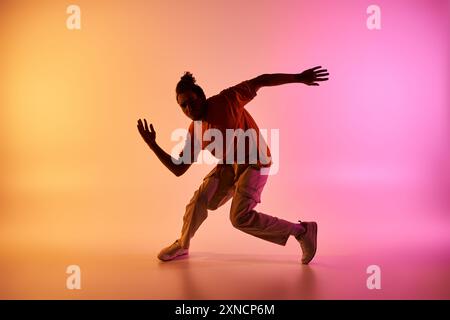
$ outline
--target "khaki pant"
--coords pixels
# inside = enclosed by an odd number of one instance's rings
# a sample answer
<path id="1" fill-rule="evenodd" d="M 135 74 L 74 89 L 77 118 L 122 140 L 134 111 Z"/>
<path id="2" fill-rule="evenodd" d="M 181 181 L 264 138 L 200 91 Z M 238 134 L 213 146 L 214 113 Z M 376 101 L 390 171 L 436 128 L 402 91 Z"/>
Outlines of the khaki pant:
<path id="1" fill-rule="evenodd" d="M 265 214 L 253 210 L 257 204 L 261 202 L 260 196 L 267 180 L 268 175 L 261 175 L 259 168 L 251 165 L 242 165 L 234 164 L 232 165 L 218 165 L 204 178 L 202 183 L 186 207 L 180 241 L 183 248 L 189 248 L 190 240 L 202 223 L 208 217 L 208 210 L 215 210 L 232 198 L 230 214 L 230 219 L 233 226 L 242 231 L 265 240 L 281 245 L 285 245 L 293 229 L 294 224 L 290 222 Z"/>

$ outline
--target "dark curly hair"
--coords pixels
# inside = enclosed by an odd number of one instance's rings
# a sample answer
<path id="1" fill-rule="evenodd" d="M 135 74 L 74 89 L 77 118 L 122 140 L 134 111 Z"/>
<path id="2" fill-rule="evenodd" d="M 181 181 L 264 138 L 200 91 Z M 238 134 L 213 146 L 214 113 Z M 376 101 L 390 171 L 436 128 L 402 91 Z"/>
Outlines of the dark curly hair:
<path id="1" fill-rule="evenodd" d="M 178 98 L 178 95 L 187 91 L 191 91 L 195 93 L 199 98 L 206 99 L 205 93 L 204 92 L 202 88 L 196 84 L 196 80 L 191 72 L 188 71 L 187 70 L 181 78 L 176 87 L 176 98 Z"/>

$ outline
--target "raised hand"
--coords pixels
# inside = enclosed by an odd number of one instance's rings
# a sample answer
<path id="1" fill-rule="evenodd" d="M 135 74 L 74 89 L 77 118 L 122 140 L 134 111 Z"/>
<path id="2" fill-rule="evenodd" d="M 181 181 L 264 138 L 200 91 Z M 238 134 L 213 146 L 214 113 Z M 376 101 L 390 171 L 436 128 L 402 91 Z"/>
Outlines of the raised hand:
<path id="1" fill-rule="evenodd" d="M 318 85 L 320 84 L 316 82 L 327 81 L 328 79 L 329 74 L 327 70 L 328 69 L 322 69 L 321 65 L 316 67 L 309 69 L 306 70 L 301 73 L 296 75 L 297 78 L 299 82 L 303 83 L 310 86 L 320 86 Z"/>
<path id="2" fill-rule="evenodd" d="M 138 122 L 137 127 L 139 131 L 139 132 L 146 143 L 150 146 L 154 145 L 156 140 L 156 133 L 151 123 L 150 126 L 150 131 L 145 118 L 144 120 L 144 124 L 143 124 L 141 119 L 139 119 Z"/>

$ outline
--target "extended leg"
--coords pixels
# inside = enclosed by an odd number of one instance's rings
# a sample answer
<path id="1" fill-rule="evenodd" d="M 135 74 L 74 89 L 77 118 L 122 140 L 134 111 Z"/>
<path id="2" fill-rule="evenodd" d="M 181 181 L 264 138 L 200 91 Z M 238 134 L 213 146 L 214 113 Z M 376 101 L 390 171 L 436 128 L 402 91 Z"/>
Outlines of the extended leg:
<path id="1" fill-rule="evenodd" d="M 260 175 L 260 171 L 249 166 L 241 175 L 236 183 L 236 188 L 231 207 L 230 215 L 230 219 L 234 227 L 242 231 L 265 240 L 281 245 L 285 245 L 290 235 L 298 232 L 298 225 L 282 219 L 255 211 L 254 208 L 260 201 L 260 196 L 268 177 L 267 175 Z"/>

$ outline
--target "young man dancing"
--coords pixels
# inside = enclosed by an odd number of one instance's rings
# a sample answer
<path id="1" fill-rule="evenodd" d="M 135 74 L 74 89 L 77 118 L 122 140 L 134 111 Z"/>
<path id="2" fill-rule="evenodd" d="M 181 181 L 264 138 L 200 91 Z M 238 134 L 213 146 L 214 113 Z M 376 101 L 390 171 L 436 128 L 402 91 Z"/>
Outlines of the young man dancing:
<path id="1" fill-rule="evenodd" d="M 271 165 L 270 152 L 264 140 L 260 135 L 258 126 L 244 106 L 255 97 L 259 88 L 292 83 L 301 83 L 311 86 L 318 86 L 319 82 L 328 80 L 328 71 L 319 66 L 295 74 L 263 74 L 253 79 L 244 81 L 211 97 L 207 98 L 191 73 L 186 72 L 176 86 L 176 100 L 185 115 L 193 120 L 189 128 L 185 146 L 177 160 L 163 150 L 156 142 L 156 133 L 152 124 L 148 127 L 147 121 L 139 119 L 137 127 L 143 139 L 158 158 L 169 170 L 177 176 L 184 174 L 195 161 L 201 149 L 209 149 L 214 139 L 198 139 L 208 132 L 220 133 L 224 138 L 230 130 L 237 132 L 255 132 L 255 135 L 245 136 L 250 139 L 248 149 L 244 139 L 244 149 L 238 147 L 235 136 L 225 141 L 222 148 L 213 148 L 212 154 L 219 159 L 218 165 L 206 176 L 188 204 L 183 219 L 183 225 L 180 237 L 172 244 L 160 251 L 158 258 L 163 261 L 170 261 L 177 257 L 188 254 L 191 239 L 208 215 L 208 210 L 215 210 L 232 198 L 230 219 L 233 226 L 242 231 L 259 238 L 284 246 L 291 235 L 299 242 L 302 252 L 301 262 L 306 265 L 313 259 L 317 248 L 317 222 L 305 222 L 293 223 L 255 210 L 256 205 L 260 202 L 260 196 L 268 178 L 267 174 L 261 173 Z"/>

